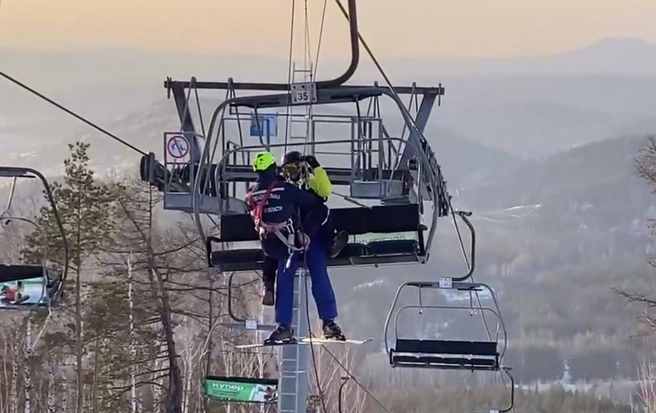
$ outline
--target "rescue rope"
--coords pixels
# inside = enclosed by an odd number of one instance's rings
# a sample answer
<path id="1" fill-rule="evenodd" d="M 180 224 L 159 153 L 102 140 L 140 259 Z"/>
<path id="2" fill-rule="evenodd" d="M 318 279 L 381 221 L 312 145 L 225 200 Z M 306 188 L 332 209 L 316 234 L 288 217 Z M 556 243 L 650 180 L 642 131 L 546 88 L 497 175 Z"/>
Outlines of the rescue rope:
<path id="1" fill-rule="evenodd" d="M 287 83 L 291 85 L 292 81 L 293 73 L 293 49 L 294 41 L 295 19 L 295 9 L 296 7 L 295 0 L 292 0 L 291 10 L 290 33 L 289 47 L 288 66 L 288 78 Z M 287 147 L 290 135 L 290 127 L 291 105 L 287 105 L 286 109 L 285 124 L 285 131 L 284 152 L 287 152 Z"/>

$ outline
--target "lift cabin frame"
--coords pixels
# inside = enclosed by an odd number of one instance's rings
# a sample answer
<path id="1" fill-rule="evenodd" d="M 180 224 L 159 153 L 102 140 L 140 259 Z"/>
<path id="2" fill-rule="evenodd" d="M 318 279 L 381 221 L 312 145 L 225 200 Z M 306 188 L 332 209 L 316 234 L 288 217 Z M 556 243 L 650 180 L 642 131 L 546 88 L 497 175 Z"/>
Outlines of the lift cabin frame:
<path id="1" fill-rule="evenodd" d="M 448 196 L 442 176 L 433 154 L 415 123 L 398 97 L 388 89 L 378 87 L 352 89 L 345 87 L 318 91 L 317 100 L 314 105 L 341 102 L 358 102 L 363 98 L 387 94 L 393 97 L 404 114 L 405 126 L 410 132 L 407 141 L 386 136 L 382 127 L 380 137 L 366 137 L 364 146 L 378 145 L 379 163 L 367 169 L 352 163 L 350 168 L 325 168 L 334 185 L 348 185 L 351 191 L 349 200 L 380 200 L 381 206 L 332 209 L 335 226 L 355 236 L 367 234 L 391 234 L 409 232 L 415 233 L 414 239 L 380 241 L 367 243 L 357 241 L 348 245 L 337 258 L 330 261 L 329 266 L 360 265 L 371 265 L 426 262 L 437 227 L 437 219 L 448 214 Z M 228 244 L 258 240 L 244 201 L 237 197 L 236 183 L 241 182 L 247 185 L 256 181 L 257 175 L 248 163 L 251 152 L 273 148 L 307 146 L 307 142 L 270 145 L 240 146 L 223 138 L 222 156 L 216 164 L 209 162 L 216 154 L 209 139 L 206 143 L 198 164 L 191 205 L 199 231 L 207 242 L 210 265 L 224 271 L 250 271 L 259 269 L 263 261 L 261 249 L 230 251 L 225 248 L 215 252 L 211 243 Z M 293 102 L 289 94 L 232 98 L 220 104 L 213 113 L 208 131 L 211 139 L 215 128 L 221 130 L 225 117 L 219 117 L 227 107 L 285 107 Z M 220 237 L 206 237 L 201 218 L 205 202 L 202 194 L 207 194 L 207 169 L 215 173 L 220 224 Z M 405 146 L 395 165 L 385 164 L 383 145 L 396 141 Z M 422 222 L 425 199 L 433 202 L 431 227 L 427 228 Z M 350 139 L 309 142 L 312 149 L 322 145 L 352 144 L 359 139 Z M 359 115 L 355 120 L 358 138 L 362 138 L 362 119 Z M 230 164 L 239 159 L 240 152 L 243 165 Z"/>
<path id="2" fill-rule="evenodd" d="M 397 290 L 385 321 L 384 330 L 384 345 L 392 368 L 413 368 L 496 372 L 507 375 L 510 383 L 509 405 L 502 410 L 490 410 L 491 413 L 508 412 L 514 408 L 514 378 L 510 372 L 511 368 L 501 364 L 507 348 L 507 333 L 495 293 L 487 284 L 470 281 L 475 268 L 475 255 L 471 254 L 471 269 L 463 276 L 456 278 L 442 278 L 437 281 L 409 281 L 402 284 Z M 474 341 L 408 338 L 400 338 L 398 321 L 400 314 L 408 310 L 418 310 L 421 315 L 425 309 L 434 310 L 470 311 L 471 316 L 475 310 L 480 311 L 483 317 L 486 313 L 495 316 L 496 324 L 494 337 L 489 336 L 487 341 Z M 423 305 L 422 300 L 422 289 L 454 290 L 468 293 L 470 297 L 470 306 L 444 305 Z M 402 291 L 408 287 L 418 288 L 418 305 L 406 305 L 396 310 L 397 304 Z M 481 306 L 474 308 L 471 293 L 477 294 L 481 291 L 488 291 L 495 308 Z M 394 327 L 394 345 L 390 343 L 389 331 L 393 321 Z M 471 229 L 471 224 L 464 213 L 459 214 Z M 475 250 L 475 237 L 472 237 L 472 252 Z M 483 321 L 487 331 L 488 323 L 484 317 Z"/>
<path id="3" fill-rule="evenodd" d="M 50 310 L 53 305 L 60 299 L 63 292 L 63 286 L 68 274 L 69 251 L 64 227 L 57 209 L 50 185 L 45 177 L 37 170 L 25 167 L 18 167 L 0 166 L 0 177 L 13 179 L 5 209 L 0 215 L 0 223 L 4 226 L 9 225 L 11 221 L 18 221 L 25 222 L 33 226 L 43 235 L 44 245 L 44 254 L 40 265 L 0 265 L 0 283 L 4 283 L 16 281 L 41 280 L 42 288 L 41 295 L 36 302 L 30 303 L 26 302 L 21 304 L 4 304 L 0 309 L 29 310 L 39 307 L 46 307 Z M 48 235 L 42 227 L 32 220 L 24 217 L 15 216 L 10 213 L 18 179 L 36 179 L 40 180 L 51 208 L 58 228 L 64 249 L 64 265 L 61 271 L 49 268 L 48 261 Z"/>

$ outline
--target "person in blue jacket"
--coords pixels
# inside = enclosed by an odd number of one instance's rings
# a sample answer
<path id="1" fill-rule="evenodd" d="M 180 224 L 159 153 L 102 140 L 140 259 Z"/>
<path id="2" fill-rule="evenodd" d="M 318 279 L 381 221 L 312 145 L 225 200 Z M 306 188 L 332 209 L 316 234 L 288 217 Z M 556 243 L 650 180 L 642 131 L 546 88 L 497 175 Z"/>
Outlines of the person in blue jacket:
<path id="1" fill-rule="evenodd" d="M 312 292 L 316 302 L 319 315 L 324 325 L 324 335 L 328 338 L 342 338 L 343 334 L 334 321 L 337 316 L 335 297 L 326 269 L 326 249 L 316 231 L 304 228 L 300 220 L 299 212 L 305 214 L 323 206 L 322 199 L 313 194 L 302 190 L 290 183 L 281 180 L 277 172 L 275 158 L 270 152 L 259 152 L 253 162 L 253 170 L 258 172 L 258 179 L 247 195 L 246 201 L 255 225 L 265 255 L 278 260 L 277 282 L 275 306 L 275 318 L 278 325 L 276 329 L 265 342 L 265 344 L 282 344 L 294 341 L 294 333 L 292 329 L 294 277 L 299 266 L 306 263 L 312 278 Z M 317 241 L 318 245 L 312 246 L 313 241 Z"/>
<path id="2" fill-rule="evenodd" d="M 318 196 L 325 202 L 332 191 L 332 185 L 327 173 L 314 156 L 310 155 L 303 155 L 297 151 L 292 151 L 285 154 L 282 159 L 282 169 L 285 180 L 293 183 L 297 186 Z M 301 218 L 305 225 L 313 229 L 319 228 L 320 233 L 325 239 L 324 245 L 328 248 L 329 258 L 335 258 L 348 243 L 348 233 L 344 231 L 337 231 L 330 215 L 328 207 L 325 205 L 311 214 Z M 266 256 L 262 268 L 262 274 L 264 290 L 262 304 L 266 306 L 273 306 L 275 302 L 275 281 L 278 262 L 273 258 Z M 302 170 L 306 165 L 310 170 L 303 174 Z M 303 175 L 307 175 L 306 183 L 302 178 Z"/>

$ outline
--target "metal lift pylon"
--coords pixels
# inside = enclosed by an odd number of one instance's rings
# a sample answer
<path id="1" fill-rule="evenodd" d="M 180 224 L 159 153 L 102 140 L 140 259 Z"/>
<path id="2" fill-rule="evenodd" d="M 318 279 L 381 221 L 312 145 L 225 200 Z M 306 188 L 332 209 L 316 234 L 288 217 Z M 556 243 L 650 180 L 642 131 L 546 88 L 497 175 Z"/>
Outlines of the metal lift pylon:
<path id="1" fill-rule="evenodd" d="M 308 399 L 310 386 L 308 374 L 310 356 L 309 352 L 308 341 L 298 342 L 299 343 L 278 345 L 270 347 L 281 347 L 279 362 L 279 375 L 277 408 L 279 413 L 305 413 Z M 308 304 L 307 288 L 306 287 L 307 278 L 306 269 L 299 269 L 296 275 L 293 298 L 293 317 L 292 324 L 296 337 L 310 337 L 310 328 L 306 311 Z M 235 321 L 230 323 L 222 323 L 223 326 L 236 329 L 244 329 L 248 331 L 273 331 L 277 325 L 269 324 L 261 324 L 255 319 L 242 318 L 235 314 L 232 305 L 232 296 L 231 291 L 235 272 L 228 275 L 228 314 Z M 266 347 L 263 345 L 254 345 L 253 347 Z"/>
<path id="2" fill-rule="evenodd" d="M 310 347 L 303 345 L 284 345 L 280 353 L 278 413 L 304 413 L 307 409 L 307 403 L 309 392 L 309 371 Z M 309 337 L 309 325 L 305 310 L 307 306 L 307 288 L 304 288 L 307 282 L 305 270 L 301 269 L 297 274 L 294 286 L 294 299 L 292 327 L 298 337 Z"/>

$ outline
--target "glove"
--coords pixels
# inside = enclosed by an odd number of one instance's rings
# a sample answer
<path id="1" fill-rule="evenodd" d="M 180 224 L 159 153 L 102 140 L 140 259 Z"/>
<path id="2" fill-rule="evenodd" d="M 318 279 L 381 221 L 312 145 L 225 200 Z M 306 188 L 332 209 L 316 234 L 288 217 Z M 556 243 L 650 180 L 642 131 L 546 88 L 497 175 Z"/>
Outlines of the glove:
<path id="1" fill-rule="evenodd" d="M 311 168 L 315 168 L 320 166 L 320 165 L 316 157 L 312 155 L 306 155 L 303 157 L 303 161 L 307 163 Z"/>
<path id="2" fill-rule="evenodd" d="M 299 247 L 303 249 L 303 251 L 307 251 L 309 249 L 310 243 L 311 242 L 310 238 L 307 234 L 300 232 L 297 235 L 297 239 Z"/>

